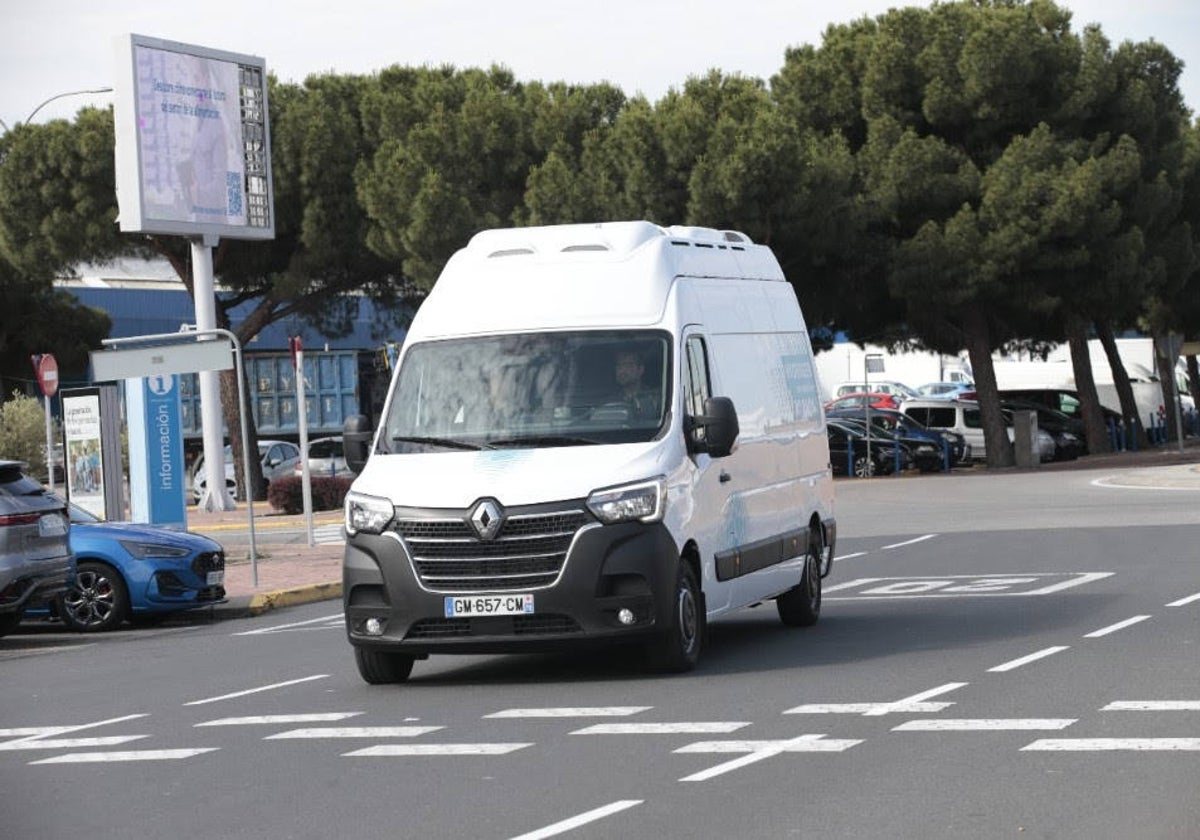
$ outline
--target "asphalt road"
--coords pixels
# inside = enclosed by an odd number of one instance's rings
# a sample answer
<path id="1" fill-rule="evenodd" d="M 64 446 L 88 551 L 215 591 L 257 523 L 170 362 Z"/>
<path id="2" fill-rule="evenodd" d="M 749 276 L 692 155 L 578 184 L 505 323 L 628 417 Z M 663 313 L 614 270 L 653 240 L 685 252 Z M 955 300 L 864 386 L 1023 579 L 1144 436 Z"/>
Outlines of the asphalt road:
<path id="1" fill-rule="evenodd" d="M 769 603 L 712 627 L 702 667 L 682 677 L 647 674 L 631 655 L 444 657 L 418 662 L 408 684 L 373 688 L 358 679 L 336 602 L 317 603 L 236 621 L 173 625 L 87 638 L 42 631 L 0 638 L 0 834 L 17 838 L 240 837 L 701 838 L 1200 838 L 1200 490 L 1106 484 L 1098 473 L 1066 472 L 839 482 L 840 543 L 819 625 L 803 630 L 784 628 Z"/>

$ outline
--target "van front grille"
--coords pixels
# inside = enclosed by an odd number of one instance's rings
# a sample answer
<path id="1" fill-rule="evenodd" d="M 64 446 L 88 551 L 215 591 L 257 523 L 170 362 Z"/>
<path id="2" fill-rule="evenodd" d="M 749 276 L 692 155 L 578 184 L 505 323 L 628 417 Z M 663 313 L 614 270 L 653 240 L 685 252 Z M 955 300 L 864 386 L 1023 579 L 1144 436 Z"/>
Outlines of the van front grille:
<path id="1" fill-rule="evenodd" d="M 396 518 L 392 527 L 402 538 L 412 559 L 414 570 L 422 585 L 433 591 L 449 593 L 488 591 L 523 591 L 551 586 L 561 573 L 574 535 L 590 520 L 581 509 L 527 514 L 509 514 L 495 539 L 481 540 L 464 514 L 459 518 Z"/>

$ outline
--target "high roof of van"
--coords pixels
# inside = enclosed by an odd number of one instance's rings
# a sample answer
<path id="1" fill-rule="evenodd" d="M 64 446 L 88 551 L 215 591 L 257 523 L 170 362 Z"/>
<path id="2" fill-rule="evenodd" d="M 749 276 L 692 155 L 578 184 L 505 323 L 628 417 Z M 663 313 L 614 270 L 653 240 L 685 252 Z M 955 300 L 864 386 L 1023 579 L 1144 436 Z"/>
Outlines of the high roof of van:
<path id="1" fill-rule="evenodd" d="M 676 277 L 737 278 L 754 281 L 787 282 L 775 257 L 768 247 L 754 244 L 744 233 L 695 227 L 663 227 L 643 221 L 486 230 L 479 233 L 451 258 L 411 325 L 409 340 L 498 331 L 652 325 L 661 321 L 671 286 Z"/>

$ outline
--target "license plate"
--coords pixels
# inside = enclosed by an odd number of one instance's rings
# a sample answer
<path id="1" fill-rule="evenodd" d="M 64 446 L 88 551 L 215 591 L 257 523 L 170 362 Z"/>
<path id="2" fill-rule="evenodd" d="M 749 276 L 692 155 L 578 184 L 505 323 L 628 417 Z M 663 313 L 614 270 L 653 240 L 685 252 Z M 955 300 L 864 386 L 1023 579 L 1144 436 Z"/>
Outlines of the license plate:
<path id="1" fill-rule="evenodd" d="M 64 535 L 67 531 L 66 522 L 65 518 L 61 515 L 56 513 L 42 515 L 38 520 L 38 526 L 39 536 L 44 537 L 55 537 Z"/>
<path id="2" fill-rule="evenodd" d="M 447 596 L 444 600 L 444 614 L 446 618 L 488 616 L 497 615 L 516 615 L 531 614 L 535 612 L 533 594 L 520 594 L 477 596 Z"/>
<path id="3" fill-rule="evenodd" d="M 224 573 L 223 569 L 218 571 L 209 571 L 206 575 L 206 585 L 211 586 L 224 584 Z"/>

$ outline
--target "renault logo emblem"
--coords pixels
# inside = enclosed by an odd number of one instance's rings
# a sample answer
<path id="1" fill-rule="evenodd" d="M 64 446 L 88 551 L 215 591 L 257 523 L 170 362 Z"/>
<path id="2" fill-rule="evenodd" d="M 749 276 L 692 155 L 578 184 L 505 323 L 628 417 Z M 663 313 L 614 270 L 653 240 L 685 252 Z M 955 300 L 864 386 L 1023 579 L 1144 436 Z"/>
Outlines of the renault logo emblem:
<path id="1" fill-rule="evenodd" d="M 495 538 L 503 523 L 503 514 L 496 502 L 486 499 L 479 502 L 471 512 L 470 521 L 481 540 L 491 540 Z"/>

